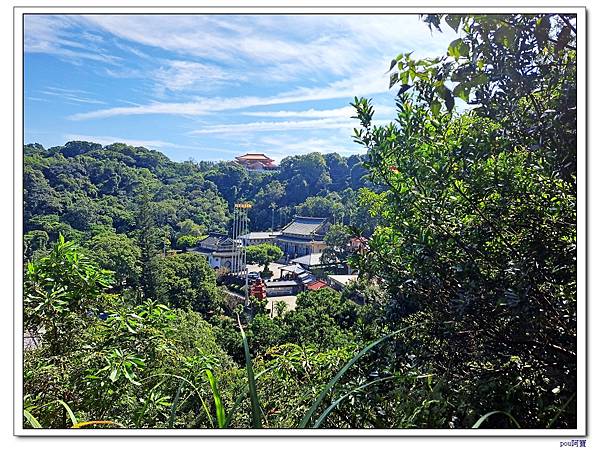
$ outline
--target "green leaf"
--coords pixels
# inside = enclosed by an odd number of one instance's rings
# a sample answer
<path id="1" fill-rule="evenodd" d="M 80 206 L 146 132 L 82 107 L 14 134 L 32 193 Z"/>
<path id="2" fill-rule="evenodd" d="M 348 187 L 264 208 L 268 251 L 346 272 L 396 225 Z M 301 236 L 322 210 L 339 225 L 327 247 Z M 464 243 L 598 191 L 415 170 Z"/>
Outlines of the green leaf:
<path id="1" fill-rule="evenodd" d="M 109 378 L 112 382 L 116 382 L 118 380 L 119 376 L 119 372 L 117 367 L 114 367 L 111 372 L 109 376 Z"/>
<path id="2" fill-rule="evenodd" d="M 537 20 L 536 25 L 534 32 L 535 37 L 537 42 L 540 49 L 545 47 L 548 40 L 550 30 L 551 26 L 549 16 L 545 14 Z"/>
<path id="3" fill-rule="evenodd" d="M 226 419 L 224 428 L 229 427 L 234 414 L 237 409 L 242 402 L 247 392 L 245 390 L 238 395 L 234 404 L 231 408 L 229 413 Z M 276 367 L 273 366 L 264 370 L 255 376 L 256 381 L 263 375 L 271 371 Z"/>
<path id="4" fill-rule="evenodd" d="M 520 428 L 520 426 L 514 417 L 510 414 L 504 411 L 493 411 L 486 414 L 479 419 L 471 428 L 476 429 L 480 427 L 484 421 L 488 419 L 491 416 L 497 414 L 502 414 L 510 418 L 512 422 L 516 425 L 517 428 Z"/>
<path id="5" fill-rule="evenodd" d="M 398 81 L 398 74 L 397 72 L 393 72 L 390 77 L 389 88 L 391 89 Z"/>
<path id="6" fill-rule="evenodd" d="M 173 428 L 177 406 L 179 402 L 180 397 L 184 381 L 185 380 L 181 380 L 180 382 L 173 401 L 171 408 L 168 424 L 168 428 Z"/>
<path id="7" fill-rule="evenodd" d="M 252 420 L 254 428 L 262 428 L 261 418 L 262 416 L 261 410 L 257 394 L 256 383 L 253 371 L 252 364 L 247 338 L 244 331 L 238 316 L 238 324 L 241 332 L 243 343 L 249 388 L 252 412 Z"/>
<path id="8" fill-rule="evenodd" d="M 437 116 L 439 115 L 441 108 L 441 104 L 439 101 L 435 100 L 433 100 L 430 105 L 430 107 L 434 115 Z"/>
<path id="9" fill-rule="evenodd" d="M 502 26 L 496 30 L 494 34 L 494 42 L 500 44 L 506 48 L 512 48 L 515 42 L 516 37 L 516 33 L 513 27 L 506 26 Z"/>
<path id="10" fill-rule="evenodd" d="M 548 424 L 545 428 L 550 428 L 558 418 L 564 411 L 570 402 L 575 398 L 576 394 L 577 393 L 573 393 L 570 397 L 559 410 L 557 413 Z"/>
<path id="11" fill-rule="evenodd" d="M 310 420 L 325 397 L 333 387 L 339 380 L 355 363 L 359 359 L 376 346 L 387 339 L 416 326 L 417 325 L 412 325 L 391 333 L 371 343 L 365 347 L 350 360 L 327 384 L 321 391 L 319 395 L 315 401 L 299 423 L 298 428 L 305 428 Z"/>
<path id="12" fill-rule="evenodd" d="M 73 412 L 69 406 L 63 401 L 62 400 L 58 400 L 58 404 L 59 402 L 65 409 L 66 410 L 73 425 L 76 425 L 78 421 L 77 420 Z"/>
<path id="13" fill-rule="evenodd" d="M 479 85 L 487 83 L 489 79 L 488 75 L 484 73 L 479 73 L 479 74 L 472 78 L 469 82 L 469 86 L 473 87 Z"/>
<path id="14" fill-rule="evenodd" d="M 408 90 L 411 86 L 412 85 L 406 84 L 402 84 L 400 88 L 397 95 L 399 95 L 403 93 Z"/>
<path id="15" fill-rule="evenodd" d="M 471 88 L 470 89 L 469 83 L 461 83 L 457 85 L 456 85 L 454 89 L 453 90 L 453 95 L 458 97 L 465 101 L 468 101 Z"/>
<path id="16" fill-rule="evenodd" d="M 388 70 L 389 73 L 396 65 L 397 63 L 397 60 L 395 59 L 393 59 L 390 64 L 390 68 Z"/>
<path id="17" fill-rule="evenodd" d="M 469 54 L 470 49 L 468 45 L 463 41 L 464 40 L 460 38 L 451 42 L 448 48 L 448 55 L 457 59 L 462 56 L 467 57 Z"/>
<path id="18" fill-rule="evenodd" d="M 458 33 L 458 31 L 462 21 L 462 16 L 460 15 L 453 14 L 449 14 L 445 16 L 445 20 L 448 25 L 456 32 Z"/>
<path id="19" fill-rule="evenodd" d="M 399 74 L 400 81 L 404 84 L 408 84 L 409 78 L 409 73 L 407 69 Z"/>
<path id="20" fill-rule="evenodd" d="M 29 411 L 25 410 L 23 412 L 24 416 L 29 424 L 34 428 L 42 428 L 42 427 L 38 421 Z"/>
<path id="21" fill-rule="evenodd" d="M 225 428 L 226 421 L 226 417 L 224 409 L 218 388 L 217 382 L 211 370 L 205 368 L 205 373 L 208 379 L 213 395 L 217 417 L 217 424 L 219 428 Z"/>
<path id="22" fill-rule="evenodd" d="M 362 385 L 348 392 L 339 398 L 330 405 L 319 417 L 315 422 L 312 428 L 319 428 L 322 423 L 335 408 L 344 400 L 352 394 L 356 392 L 360 391 L 369 386 L 385 381 L 395 378 L 392 376 L 382 378 L 362 384 Z"/>
<path id="23" fill-rule="evenodd" d="M 451 112 L 453 109 L 455 104 L 454 97 L 452 93 L 444 84 L 440 84 L 440 85 L 436 87 L 436 91 L 441 99 L 443 99 L 445 105 L 448 112 Z"/>

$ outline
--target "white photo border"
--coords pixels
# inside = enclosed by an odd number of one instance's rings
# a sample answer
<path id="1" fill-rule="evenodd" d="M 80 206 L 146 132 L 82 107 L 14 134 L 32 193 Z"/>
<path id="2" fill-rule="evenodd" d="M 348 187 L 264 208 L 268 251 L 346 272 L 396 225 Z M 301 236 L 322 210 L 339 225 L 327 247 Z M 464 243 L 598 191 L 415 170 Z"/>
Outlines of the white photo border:
<path id="1" fill-rule="evenodd" d="M 211 6 L 200 7 L 180 6 L 15 6 L 13 10 L 13 111 L 14 115 L 13 134 L 13 206 L 14 210 L 13 247 L 14 270 L 13 285 L 14 372 L 13 376 L 14 394 L 13 433 L 17 436 L 276 436 L 395 436 L 472 437 L 516 436 L 527 437 L 584 437 L 588 434 L 587 299 L 588 258 L 587 245 L 587 92 L 586 7 L 529 7 L 507 6 L 500 7 L 474 6 L 451 7 L 447 6 L 398 7 L 382 6 Z M 29 429 L 23 428 L 23 301 L 23 152 L 24 138 L 23 79 L 24 47 L 23 22 L 25 14 L 221 14 L 326 15 L 351 14 L 474 13 L 486 14 L 503 13 L 555 13 L 574 14 L 577 18 L 577 101 L 578 105 L 577 144 L 577 311 L 577 429 L 514 429 L 506 430 L 484 429 L 319 429 L 228 429 L 224 430 L 196 429 Z"/>

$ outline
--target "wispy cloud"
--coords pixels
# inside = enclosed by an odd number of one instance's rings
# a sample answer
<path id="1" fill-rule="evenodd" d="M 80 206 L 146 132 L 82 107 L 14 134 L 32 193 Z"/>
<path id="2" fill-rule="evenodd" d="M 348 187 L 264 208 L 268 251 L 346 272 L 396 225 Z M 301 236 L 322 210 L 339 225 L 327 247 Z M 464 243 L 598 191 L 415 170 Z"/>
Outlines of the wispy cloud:
<path id="1" fill-rule="evenodd" d="M 388 79 L 383 69 L 384 64 L 364 69 L 353 77 L 332 82 L 322 87 L 308 88 L 304 87 L 272 96 L 256 97 L 212 97 L 200 98 L 192 102 L 153 102 L 148 104 L 132 107 L 121 107 L 109 108 L 75 114 L 68 117 L 73 120 L 86 120 L 118 116 L 156 114 L 179 115 L 189 116 L 204 115 L 222 111 L 239 110 L 252 107 L 285 104 L 343 98 L 350 99 L 354 96 L 366 96 L 388 91 Z"/>
<path id="2" fill-rule="evenodd" d="M 67 16 L 55 15 L 41 15 L 29 14 L 25 16 L 24 27 L 25 34 L 24 49 L 26 53 L 43 53 L 53 55 L 77 64 L 82 60 L 90 60 L 112 64 L 118 63 L 121 58 L 107 53 L 97 45 L 102 42 L 99 36 L 89 33 L 75 33 L 72 28 L 75 22 Z"/>
<path id="3" fill-rule="evenodd" d="M 39 93 L 44 95 L 53 97 L 57 97 L 68 102 L 71 102 L 87 104 L 106 104 L 106 102 L 101 100 L 90 98 L 92 93 L 84 90 L 74 89 L 69 89 L 54 87 L 47 87 L 46 90 L 40 91 Z"/>
<path id="4" fill-rule="evenodd" d="M 355 120 L 340 120 L 340 118 L 334 117 L 332 118 L 326 118 L 310 120 L 288 121 L 267 121 L 244 123 L 231 123 L 206 126 L 190 132 L 191 135 L 214 134 L 229 135 L 250 133 L 254 132 L 289 131 L 296 130 L 337 129 L 341 130 L 345 129 L 350 130 L 360 124 Z M 384 120 L 374 120 L 373 125 L 379 125 L 389 122 Z"/>
<path id="5" fill-rule="evenodd" d="M 98 15 L 84 17 L 106 31 L 129 41 L 182 55 L 204 58 L 220 62 L 241 73 L 268 74 L 269 79 L 300 79 L 310 74 L 321 74 L 325 71 L 333 75 L 343 76 L 353 73 L 356 68 L 383 57 L 388 60 L 399 52 L 417 48 L 423 57 L 440 50 L 447 38 L 432 37 L 427 43 L 421 40 L 424 25 L 418 21 L 416 15 L 362 16 L 211 16 L 205 15 L 169 16 L 168 21 L 162 16 Z M 396 48 L 397 52 L 391 55 L 388 48 Z"/>
<path id="6" fill-rule="evenodd" d="M 193 135 L 208 134 L 242 134 L 250 132 L 264 132 L 271 131 L 311 129 L 340 129 L 352 127 L 352 121 L 341 121 L 337 118 L 325 118 L 323 119 L 292 121 L 280 121 L 241 123 L 232 123 L 206 126 L 189 133 Z"/>
<path id="7" fill-rule="evenodd" d="M 35 70 L 28 79 L 28 128 L 45 130 L 52 128 L 83 133 L 65 136 L 59 131 L 54 132 L 54 140 L 80 138 L 105 144 L 120 141 L 168 151 L 169 155 L 217 159 L 245 149 L 261 149 L 277 157 L 317 150 L 347 154 L 359 151 L 349 138 L 358 123 L 349 104 L 355 96 L 373 98 L 375 106 L 375 120 L 379 123 L 394 119 L 393 94 L 389 89 L 389 61 L 399 53 L 415 50 L 415 58 L 442 54 L 455 35 L 453 31 L 431 35 L 417 15 L 163 15 L 108 15 L 28 15 L 25 22 L 25 49 Z M 137 139 L 110 136 L 113 134 L 131 135 Z M 52 110 L 59 98 L 66 104 Z M 35 140 L 42 134 L 30 133 Z M 76 124 L 64 120 L 88 122 Z M 51 56 L 41 60 L 39 54 Z M 55 119 L 50 126 L 47 117 Z M 41 70 L 42 64 L 51 70 Z"/>
<path id="8" fill-rule="evenodd" d="M 293 117 L 302 118 L 341 118 L 345 119 L 353 117 L 356 113 L 355 109 L 349 106 L 332 109 L 326 109 L 324 110 L 311 108 L 307 110 L 294 110 L 272 111 L 246 111 L 241 113 L 242 115 L 258 117 L 287 118 Z M 395 112 L 395 108 L 381 105 L 376 108 L 377 113 L 381 115 L 390 115 Z"/>
<path id="9" fill-rule="evenodd" d="M 222 84 L 227 81 L 235 80 L 237 77 L 229 73 L 216 65 L 204 64 L 196 62 L 180 60 L 168 60 L 158 69 L 152 72 L 152 77 L 156 82 L 159 89 L 164 90 L 176 91 L 191 90 L 206 90 Z"/>

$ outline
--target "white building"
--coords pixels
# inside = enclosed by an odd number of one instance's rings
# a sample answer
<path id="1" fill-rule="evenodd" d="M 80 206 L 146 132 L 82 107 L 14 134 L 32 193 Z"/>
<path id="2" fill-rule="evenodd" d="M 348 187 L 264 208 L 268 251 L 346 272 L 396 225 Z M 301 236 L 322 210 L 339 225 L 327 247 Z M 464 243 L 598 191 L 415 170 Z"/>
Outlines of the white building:
<path id="1" fill-rule="evenodd" d="M 277 237 L 281 235 L 281 232 L 252 232 L 239 236 L 244 246 L 253 245 L 257 245 L 265 243 L 275 244 Z"/>
<path id="2" fill-rule="evenodd" d="M 245 269 L 243 266 L 243 262 L 240 257 L 241 241 L 238 240 L 238 244 L 237 249 L 234 245 L 234 241 L 229 237 L 225 235 L 215 233 L 211 233 L 210 235 L 198 243 L 196 247 L 189 250 L 203 255 L 207 258 L 209 265 L 214 269 L 219 269 L 224 268 L 230 271 L 237 272 Z"/>

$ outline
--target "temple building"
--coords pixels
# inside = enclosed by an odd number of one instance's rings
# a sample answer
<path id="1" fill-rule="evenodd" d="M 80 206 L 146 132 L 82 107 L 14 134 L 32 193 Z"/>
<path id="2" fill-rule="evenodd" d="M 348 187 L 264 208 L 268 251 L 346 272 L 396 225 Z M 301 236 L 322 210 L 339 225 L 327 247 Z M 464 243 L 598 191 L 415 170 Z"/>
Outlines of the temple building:
<path id="1" fill-rule="evenodd" d="M 257 171 L 272 170 L 277 169 L 277 165 L 273 162 L 275 161 L 262 153 L 247 153 L 244 155 L 235 157 L 236 162 L 240 164 L 250 171 Z"/>
<path id="2" fill-rule="evenodd" d="M 201 254 L 206 257 L 210 266 L 214 269 L 226 269 L 233 272 L 243 270 L 243 263 L 240 256 L 241 241 L 237 249 L 234 245 L 234 241 L 229 237 L 225 235 L 217 233 L 210 233 L 209 236 L 199 242 L 197 246 L 189 250 Z"/>
<path id="3" fill-rule="evenodd" d="M 294 258 L 315 253 L 321 253 L 326 246 L 324 240 L 324 236 L 330 227 L 327 219 L 323 218 L 295 216 L 293 221 L 280 230 L 280 235 L 276 237 L 275 244 L 281 248 L 288 259 Z"/>

